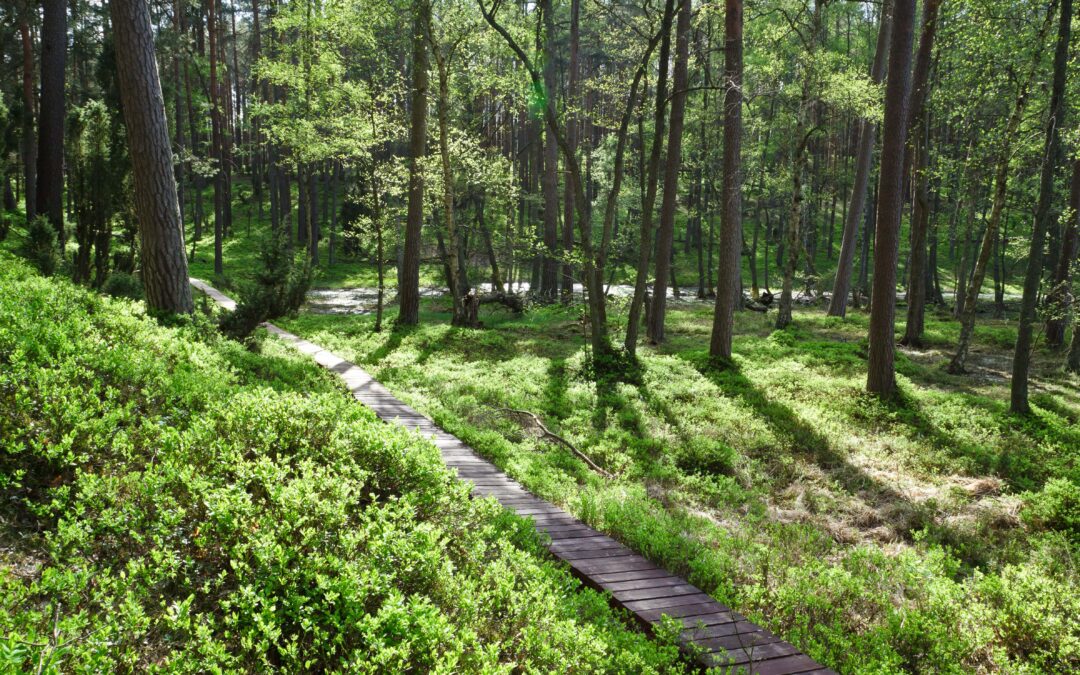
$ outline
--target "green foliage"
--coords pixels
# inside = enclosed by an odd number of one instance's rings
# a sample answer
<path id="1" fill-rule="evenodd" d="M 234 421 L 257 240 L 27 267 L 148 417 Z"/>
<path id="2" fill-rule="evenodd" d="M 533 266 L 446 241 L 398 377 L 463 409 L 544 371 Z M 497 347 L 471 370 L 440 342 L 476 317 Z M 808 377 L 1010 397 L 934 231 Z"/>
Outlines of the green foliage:
<path id="1" fill-rule="evenodd" d="M 115 271 L 110 273 L 101 289 L 103 293 L 116 298 L 126 298 L 134 300 L 138 300 L 143 298 L 143 288 L 140 279 L 134 275 L 119 271 Z"/>
<path id="2" fill-rule="evenodd" d="M 303 303 L 312 280 L 312 268 L 305 252 L 295 253 L 286 234 L 276 234 L 264 240 L 260 254 L 262 265 L 252 281 L 242 286 L 240 299 L 235 310 L 225 315 L 221 321 L 221 332 L 234 339 L 242 340 L 250 336 L 257 326 L 264 321 L 294 314 Z"/>
<path id="3" fill-rule="evenodd" d="M 45 276 L 51 276 L 55 272 L 60 262 L 57 235 L 56 231 L 45 216 L 39 216 L 28 222 L 26 234 L 19 252 L 27 259 Z"/>
<path id="4" fill-rule="evenodd" d="M 867 315 L 855 311 L 844 320 L 822 316 L 819 309 L 797 310 L 795 326 L 775 332 L 768 315 L 738 314 L 733 368 L 715 370 L 702 347 L 713 317 L 708 304 L 672 306 L 665 347 L 639 349 L 640 383 L 615 385 L 602 401 L 587 374 L 589 358 L 576 311 L 546 306 L 514 320 L 489 311 L 484 333 L 452 329 L 439 301 L 432 301 L 412 332 L 372 334 L 371 317 L 302 315 L 286 322 L 290 329 L 366 367 L 400 397 L 485 454 L 532 490 L 696 584 L 840 672 L 1068 672 L 1079 666 L 1080 625 L 1072 618 L 1080 580 L 1075 572 L 1076 544 L 1061 530 L 1074 496 L 1055 480 L 1072 475 L 1080 434 L 1075 422 L 1079 401 L 1074 394 L 1035 397 L 1036 415 L 1026 420 L 1007 415 L 1008 383 L 947 376 L 928 354 L 897 354 L 904 401 L 886 405 L 864 394 Z M 497 410 L 506 407 L 532 411 L 616 478 L 604 480 L 564 448 L 538 437 L 526 424 Z M 990 320 L 976 331 L 975 352 L 980 354 L 1015 336 L 1015 325 Z M 927 315 L 932 345 L 956 340 L 956 322 Z M 1056 391 L 1074 391 L 1061 374 L 1042 374 Z M 607 427 L 594 425 L 600 409 L 606 410 Z M 1047 525 L 1028 517 L 1036 512 L 1049 514 Z M 612 307 L 612 323 L 622 320 L 625 311 Z"/>
<path id="5" fill-rule="evenodd" d="M 736 457 L 735 451 L 729 446 L 716 440 L 705 437 L 694 437 L 684 445 L 680 447 L 674 457 L 674 461 L 679 468 L 689 474 L 727 474 L 732 472 Z"/>
<path id="6" fill-rule="evenodd" d="M 433 445 L 376 419 L 302 356 L 271 340 L 260 356 L 191 323 L 168 329 L 145 317 L 138 304 L 98 297 L 65 281 L 51 282 L 5 256 L 0 261 L 0 478 L 5 496 L 0 512 L 0 669 L 24 673 L 45 662 L 55 672 L 167 671 L 172 672 L 551 672 L 571 663 L 588 672 L 678 672 L 684 668 L 673 646 L 654 642 L 628 628 L 602 595 L 582 588 L 567 572 L 547 560 L 532 526 L 488 500 L 476 500 L 445 470 Z"/>
<path id="7" fill-rule="evenodd" d="M 1035 527 L 1062 531 L 1072 538 L 1074 542 L 1080 543 L 1080 484 L 1068 478 L 1054 478 L 1047 482 L 1040 491 L 1025 493 L 1025 505 L 1022 515 L 1025 521 Z"/>

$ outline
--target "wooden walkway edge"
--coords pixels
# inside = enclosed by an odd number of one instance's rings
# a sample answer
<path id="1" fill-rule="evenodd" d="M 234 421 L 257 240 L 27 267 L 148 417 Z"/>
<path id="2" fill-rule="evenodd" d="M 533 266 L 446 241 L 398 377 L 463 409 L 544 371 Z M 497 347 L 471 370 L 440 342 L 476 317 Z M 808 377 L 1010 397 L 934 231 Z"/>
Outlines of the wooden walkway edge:
<path id="1" fill-rule="evenodd" d="M 374 411 L 379 418 L 419 432 L 437 446 L 446 465 L 456 470 L 460 479 L 474 484 L 473 494 L 493 497 L 508 509 L 533 520 L 538 531 L 547 534 L 551 541 L 548 547 L 554 557 L 567 563 L 574 574 L 590 587 L 610 593 L 614 605 L 627 609 L 648 631 L 666 615 L 683 623 L 680 641 L 686 650 L 697 654 L 700 666 L 721 668 L 724 672 L 743 672 L 764 675 L 824 674 L 833 673 L 788 643 L 721 604 L 689 582 L 657 566 L 615 540 L 583 524 L 562 509 L 535 496 L 459 440 L 404 403 L 361 368 L 300 337 L 267 323 L 264 328 L 337 375 L 357 400 Z M 235 302 L 203 281 L 191 279 L 191 284 L 226 309 L 235 309 Z"/>

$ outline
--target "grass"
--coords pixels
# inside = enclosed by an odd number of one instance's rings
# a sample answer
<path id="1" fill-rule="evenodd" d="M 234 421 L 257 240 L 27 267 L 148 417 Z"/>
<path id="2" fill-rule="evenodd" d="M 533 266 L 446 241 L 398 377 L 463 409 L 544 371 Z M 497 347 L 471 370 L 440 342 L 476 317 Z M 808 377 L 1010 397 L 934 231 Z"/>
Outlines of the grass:
<path id="1" fill-rule="evenodd" d="M 1011 322 L 979 317 L 967 376 L 950 376 L 943 367 L 956 341 L 959 326 L 944 314 L 927 316 L 927 349 L 897 355 L 902 401 L 886 406 L 864 395 L 867 315 L 855 311 L 845 320 L 825 317 L 821 308 L 797 308 L 795 326 L 776 333 L 770 316 L 739 314 L 733 370 L 715 371 L 705 358 L 712 311 L 707 305 L 674 303 L 668 318 L 669 342 L 660 348 L 641 347 L 642 385 L 621 385 L 603 401 L 583 375 L 587 358 L 579 308 L 535 307 L 521 318 L 484 308 L 485 330 L 451 329 L 446 301 L 425 299 L 419 328 L 373 334 L 373 317 L 304 315 L 283 324 L 369 369 L 396 394 L 464 439 L 535 491 L 677 572 L 780 634 L 823 662 L 844 672 L 1061 672 L 1080 668 L 1080 609 L 1076 563 L 1080 529 L 1080 384 L 1056 371 L 1061 356 L 1037 350 L 1030 419 L 1008 415 L 1009 359 L 1016 333 Z M 237 236 L 226 242 L 226 283 L 254 271 L 257 236 L 269 227 L 254 222 L 250 237 L 238 214 Z M 540 440 L 535 430 L 505 408 L 529 409 L 617 477 L 604 480 L 564 448 Z M 321 271 L 317 286 L 373 286 L 372 268 L 357 259 Z M 208 238 L 203 238 L 191 275 L 213 279 Z M 680 281 L 692 278 L 697 262 L 680 250 L 675 263 Z M 422 284 L 439 284 L 442 270 L 426 266 Z M 625 320 L 624 307 L 611 308 L 616 335 Z"/>
<path id="2" fill-rule="evenodd" d="M 671 639 L 653 640 L 629 627 L 627 618 L 549 559 L 531 525 L 488 500 L 476 500 L 444 469 L 434 445 L 376 419 L 306 358 L 273 339 L 263 339 L 255 351 L 221 338 L 202 312 L 164 327 L 146 316 L 142 303 L 108 299 L 61 280 L 45 280 L 0 250 L 0 591 L 0 672 L 551 672 L 571 662 L 588 672 L 682 672 L 686 667 Z"/>
<path id="3" fill-rule="evenodd" d="M 284 326 L 365 367 L 399 396 L 481 451 L 532 490 L 674 570 L 841 672 L 965 672 L 970 671 L 1059 672 L 1080 666 L 1080 595 L 1075 562 L 1080 528 L 1069 530 L 1068 514 L 1079 501 L 1080 386 L 1054 370 L 1055 356 L 1038 352 L 1032 419 L 1007 414 L 1008 389 L 999 360 L 1012 343 L 1014 327 L 1003 321 L 979 320 L 968 377 L 949 376 L 942 367 L 957 336 L 957 323 L 945 317 L 928 316 L 929 349 L 898 355 L 902 403 L 888 406 L 864 395 L 867 316 L 857 312 L 845 320 L 828 318 L 820 308 L 797 310 L 795 327 L 773 332 L 771 318 L 747 312 L 738 315 L 734 370 L 709 369 L 705 351 L 711 324 L 710 306 L 678 303 L 669 314 L 667 345 L 639 350 L 645 374 L 641 386 L 620 385 L 602 402 L 582 375 L 586 357 L 579 308 L 539 307 L 518 318 L 491 309 L 482 331 L 451 328 L 445 301 L 426 301 L 420 327 L 376 334 L 370 316 L 301 315 Z M 527 409 L 617 477 L 605 481 L 565 449 L 546 441 L 505 408 Z M 603 429 L 594 425 L 601 408 L 610 422 Z M 625 320 L 616 310 L 613 327 Z M 1031 516 L 1044 507 L 1048 517 Z"/>

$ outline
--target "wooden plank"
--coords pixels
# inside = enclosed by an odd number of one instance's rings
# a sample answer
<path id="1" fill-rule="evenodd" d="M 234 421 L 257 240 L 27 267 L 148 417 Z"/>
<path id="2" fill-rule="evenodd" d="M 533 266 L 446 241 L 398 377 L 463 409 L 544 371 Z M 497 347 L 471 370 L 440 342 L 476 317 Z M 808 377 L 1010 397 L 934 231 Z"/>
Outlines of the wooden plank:
<path id="1" fill-rule="evenodd" d="M 548 505 L 522 505 L 513 509 L 518 515 L 527 516 L 556 515 L 568 515 L 564 510 Z"/>
<path id="2" fill-rule="evenodd" d="M 634 556 L 641 557 L 625 547 L 619 545 L 619 547 L 600 549 L 590 549 L 571 551 L 566 551 L 558 550 L 552 551 L 556 556 L 570 562 L 578 562 L 587 560 L 612 559 Z"/>
<path id="3" fill-rule="evenodd" d="M 603 572 L 629 571 L 639 569 L 651 569 L 656 567 L 653 564 L 643 558 L 635 557 L 629 557 L 609 560 L 588 560 L 575 562 L 571 562 L 571 566 L 578 571 L 591 575 L 592 573 Z"/>
<path id="4" fill-rule="evenodd" d="M 820 665 L 806 655 L 797 653 L 791 655 L 765 660 L 742 660 L 736 663 L 726 662 L 721 659 L 712 660 L 708 664 L 722 667 L 734 665 L 746 668 L 755 675 L 791 675 L 806 672 L 810 670 L 820 669 Z M 796 649 L 785 643 L 779 643 L 787 645 L 791 649 Z"/>
<path id="5" fill-rule="evenodd" d="M 664 615 L 677 619 L 697 619 L 724 613 L 726 609 L 714 600 L 709 602 L 701 602 L 690 605 L 666 607 L 636 611 L 637 615 L 650 623 L 658 623 Z M 697 622 L 693 621 L 688 622 L 684 621 L 684 625 L 692 626 Z"/>
<path id="6" fill-rule="evenodd" d="M 619 542 L 604 536 L 596 536 L 584 538 L 580 540 L 564 542 L 553 544 L 549 547 L 552 551 L 565 552 L 590 549 L 597 550 L 619 547 L 623 546 Z"/>
<path id="7" fill-rule="evenodd" d="M 718 624 L 706 626 L 702 628 L 695 627 L 682 632 L 685 637 L 698 642 L 709 639 L 717 639 L 740 635 L 763 634 L 768 632 L 763 629 L 746 621 L 744 617 L 730 613 L 729 614 L 738 618 Z"/>
<path id="8" fill-rule="evenodd" d="M 667 577 L 671 576 L 669 571 L 659 568 L 639 570 L 609 573 L 599 573 L 592 575 L 592 579 L 599 583 L 615 582 L 633 580 L 642 580 L 646 579 Z"/>
<path id="9" fill-rule="evenodd" d="M 699 588 L 689 584 L 684 583 L 679 585 L 636 589 L 623 590 L 612 592 L 612 595 L 618 600 L 624 602 L 642 600 L 646 600 L 656 598 L 675 598 L 681 596 L 696 594 L 702 594 Z"/>
<path id="10" fill-rule="evenodd" d="M 665 597 L 634 601 L 623 603 L 626 608 L 635 611 L 639 610 L 662 609 L 678 606 L 700 604 L 713 601 L 711 597 L 701 592 L 673 597 Z"/>
<path id="11" fill-rule="evenodd" d="M 595 536 L 595 531 L 582 524 L 576 524 L 572 525 L 553 525 L 537 526 L 538 531 L 547 534 L 553 541 L 562 541 Z"/>
<path id="12" fill-rule="evenodd" d="M 696 637 L 689 640 L 700 648 L 710 652 L 732 651 L 739 649 L 746 649 L 766 644 L 781 642 L 780 638 L 765 630 L 759 629 L 748 632 L 744 630 L 721 637 L 707 638 L 700 638 Z M 722 627 L 728 627 L 736 624 L 722 624 Z M 745 622 L 737 622 L 737 624 L 752 625 Z"/>
<path id="13" fill-rule="evenodd" d="M 615 582 L 602 582 L 601 585 L 604 589 L 611 592 L 637 590 L 649 588 L 657 588 L 672 587 L 686 584 L 685 580 L 674 576 L 669 575 L 665 576 L 630 580 Z"/>

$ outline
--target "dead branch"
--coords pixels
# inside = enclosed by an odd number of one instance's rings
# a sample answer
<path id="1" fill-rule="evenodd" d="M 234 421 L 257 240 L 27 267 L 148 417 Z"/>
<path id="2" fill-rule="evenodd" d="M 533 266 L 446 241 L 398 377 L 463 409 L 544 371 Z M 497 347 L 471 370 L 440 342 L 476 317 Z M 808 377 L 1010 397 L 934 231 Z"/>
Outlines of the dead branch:
<path id="1" fill-rule="evenodd" d="M 542 421 L 536 414 L 526 410 L 507 408 L 498 408 L 498 410 L 526 416 L 532 419 L 536 425 L 542 432 L 542 437 L 553 439 L 568 449 L 588 465 L 593 470 L 606 478 L 612 478 L 613 476 L 594 462 L 591 458 L 586 455 L 565 439 L 547 428 Z"/>

